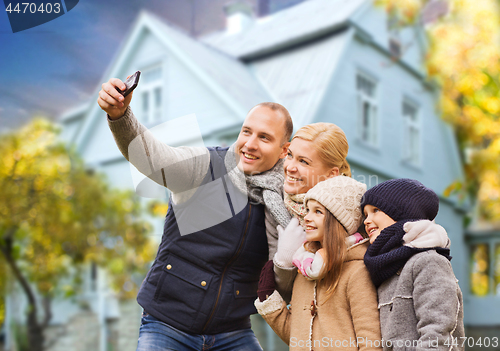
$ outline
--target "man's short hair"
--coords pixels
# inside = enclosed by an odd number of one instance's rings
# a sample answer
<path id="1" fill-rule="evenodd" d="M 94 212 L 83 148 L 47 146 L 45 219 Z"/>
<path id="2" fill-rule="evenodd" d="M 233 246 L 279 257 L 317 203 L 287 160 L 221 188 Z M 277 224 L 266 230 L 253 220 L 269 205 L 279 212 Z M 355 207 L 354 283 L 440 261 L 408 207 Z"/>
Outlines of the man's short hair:
<path id="1" fill-rule="evenodd" d="M 288 111 L 285 107 L 278 103 L 272 102 L 262 102 L 253 107 L 252 109 L 260 106 L 264 106 L 274 111 L 277 111 L 281 113 L 284 118 L 285 126 L 285 133 L 283 137 L 282 144 L 283 146 L 286 142 L 290 141 L 293 131 L 293 122 L 291 117 Z"/>

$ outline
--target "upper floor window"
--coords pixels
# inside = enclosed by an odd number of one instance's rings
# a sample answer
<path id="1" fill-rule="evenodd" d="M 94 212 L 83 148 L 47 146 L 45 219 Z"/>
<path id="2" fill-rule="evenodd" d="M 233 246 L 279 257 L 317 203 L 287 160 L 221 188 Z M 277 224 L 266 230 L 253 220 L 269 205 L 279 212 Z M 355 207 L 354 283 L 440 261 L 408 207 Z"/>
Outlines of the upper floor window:
<path id="1" fill-rule="evenodd" d="M 162 97 L 163 93 L 162 88 L 162 67 L 158 65 L 142 71 L 140 85 L 141 89 L 142 111 L 142 118 L 145 123 L 159 121 L 162 117 Z"/>
<path id="2" fill-rule="evenodd" d="M 402 109 L 402 113 L 404 122 L 404 134 L 403 159 L 408 162 L 414 165 L 419 165 L 420 161 L 420 154 L 421 144 L 420 140 L 421 136 L 420 129 L 419 112 L 417 106 L 407 101 L 403 101 Z"/>
<path id="3" fill-rule="evenodd" d="M 365 142 L 373 146 L 377 146 L 378 142 L 378 132 L 377 109 L 377 103 L 376 99 L 377 93 L 377 86 L 375 81 L 362 74 L 357 74 L 356 86 L 358 98 L 358 137 Z"/>

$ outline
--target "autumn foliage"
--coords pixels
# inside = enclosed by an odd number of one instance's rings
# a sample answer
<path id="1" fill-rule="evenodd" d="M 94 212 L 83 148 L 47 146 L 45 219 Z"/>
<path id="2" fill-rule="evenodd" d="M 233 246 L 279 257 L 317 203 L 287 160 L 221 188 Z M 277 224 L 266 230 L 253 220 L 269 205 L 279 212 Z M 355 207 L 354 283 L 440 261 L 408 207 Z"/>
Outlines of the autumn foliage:
<path id="1" fill-rule="evenodd" d="M 36 119 L 18 131 L 2 135 L 0 139 L 0 272 L 0 288 L 8 278 L 18 283 L 28 302 L 27 330 L 32 350 L 40 350 L 43 343 L 43 330 L 51 319 L 50 303 L 54 298 L 70 296 L 78 292 L 80 279 L 79 269 L 87 262 L 106 268 L 113 288 L 120 295 L 126 297 L 134 296 L 154 253 L 148 233 L 151 229 L 149 224 L 141 218 L 143 212 L 132 192 L 112 189 L 101 174 L 87 168 L 81 159 L 58 140 L 56 127 L 44 119 Z M 7 290 L 3 288 L 0 292 L 0 298 Z M 140 279 L 134 279 L 135 273 Z"/>
<path id="2" fill-rule="evenodd" d="M 479 219 L 496 222 L 500 220 L 500 43 L 500 4 L 498 0 L 431 0 L 435 3 L 442 2 L 448 7 L 448 13 L 431 23 L 425 23 L 429 45 L 425 62 L 429 78 L 437 82 L 441 88 L 440 95 L 440 108 L 443 119 L 453 125 L 461 148 L 466 179 L 459 179 L 448 188 L 447 195 L 455 192 L 463 198 L 467 196 L 472 200 L 476 200 Z M 385 7 L 390 14 L 397 15 L 401 26 L 416 25 L 422 24 L 423 13 L 431 1 L 411 0 L 383 0 L 377 2 Z"/>

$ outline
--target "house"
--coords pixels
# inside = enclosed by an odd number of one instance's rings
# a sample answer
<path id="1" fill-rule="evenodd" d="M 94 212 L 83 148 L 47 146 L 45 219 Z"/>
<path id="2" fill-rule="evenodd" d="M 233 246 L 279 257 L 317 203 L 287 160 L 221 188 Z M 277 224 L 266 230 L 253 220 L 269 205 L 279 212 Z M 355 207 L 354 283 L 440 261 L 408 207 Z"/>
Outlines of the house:
<path id="1" fill-rule="evenodd" d="M 436 106 L 439 89 L 427 81 L 422 61 L 426 48 L 426 37 L 419 26 L 397 30 L 389 26 L 391 20 L 383 9 L 375 6 L 371 0 L 308 0 L 264 18 L 254 18 L 245 2 L 234 2 L 227 10 L 227 30 L 194 38 L 151 13 L 141 12 L 101 82 L 113 77 L 124 78 L 138 70 L 143 72 L 131 106 L 139 120 L 149 129 L 194 114 L 204 145 L 230 145 L 236 139 L 244 117 L 251 107 L 262 101 L 280 102 L 290 111 L 296 129 L 302 125 L 322 121 L 335 123 L 345 131 L 350 147 L 348 158 L 355 178 L 371 186 L 390 178 L 415 178 L 441 194 L 450 183 L 463 177 L 461 162 L 453 132 L 440 118 Z M 116 146 L 102 111 L 93 98 L 89 103 L 66 113 L 60 120 L 64 127 L 63 138 L 76 146 L 87 162 L 107 175 L 116 187 L 132 188 L 137 185 L 136 177 Z M 440 195 L 440 211 L 436 221 L 446 229 L 452 242 L 453 267 L 464 295 L 466 320 L 474 306 L 469 292 L 468 255 L 462 224 L 467 209 L 455 199 Z M 201 140 L 190 130 L 180 128 L 169 145 L 198 145 Z M 264 337 L 269 331 L 255 318 L 264 350 L 279 349 L 272 337 Z M 161 237 L 162 219 L 155 219 L 156 239 Z M 100 317 L 104 314 L 95 308 Z"/>

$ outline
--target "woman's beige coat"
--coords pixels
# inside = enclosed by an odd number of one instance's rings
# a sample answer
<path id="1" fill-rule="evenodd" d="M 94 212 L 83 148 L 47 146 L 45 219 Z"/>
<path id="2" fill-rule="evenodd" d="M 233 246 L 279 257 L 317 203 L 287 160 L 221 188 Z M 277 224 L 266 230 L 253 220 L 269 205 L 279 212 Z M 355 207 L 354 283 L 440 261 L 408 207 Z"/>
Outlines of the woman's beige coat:
<path id="1" fill-rule="evenodd" d="M 255 304 L 259 312 L 280 338 L 290 346 L 290 350 L 312 350 L 316 351 L 325 350 L 381 350 L 381 335 L 377 297 L 377 293 L 363 261 L 364 255 L 369 243 L 365 240 L 348 249 L 340 280 L 336 289 L 331 298 L 325 301 L 326 287 L 318 282 L 316 301 L 316 315 L 313 320 L 312 335 L 310 340 L 311 310 L 311 303 L 314 299 L 315 281 L 308 280 L 300 274 L 296 276 L 292 293 L 291 305 L 290 310 L 276 290 L 267 300 L 261 303 L 258 299 Z"/>

